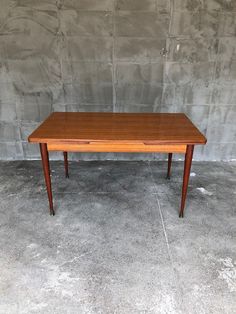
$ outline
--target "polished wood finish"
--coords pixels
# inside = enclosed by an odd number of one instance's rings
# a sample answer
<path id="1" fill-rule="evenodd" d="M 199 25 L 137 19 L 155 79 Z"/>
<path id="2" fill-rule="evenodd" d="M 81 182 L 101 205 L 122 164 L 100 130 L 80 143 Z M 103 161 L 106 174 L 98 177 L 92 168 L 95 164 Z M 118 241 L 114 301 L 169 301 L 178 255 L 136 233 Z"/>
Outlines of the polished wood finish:
<path id="1" fill-rule="evenodd" d="M 63 153 L 64 159 L 65 174 L 66 178 L 69 178 L 69 174 L 68 159 L 68 153 L 64 151 Z"/>
<path id="2" fill-rule="evenodd" d="M 45 180 L 49 199 L 50 213 L 54 215 L 52 196 L 48 151 L 63 151 L 66 178 L 69 176 L 68 165 L 68 152 L 143 152 L 150 153 L 155 152 L 168 153 L 168 168 L 167 177 L 170 177 L 172 157 L 172 153 L 180 153 L 185 154 L 185 164 L 183 182 L 181 206 L 179 216 L 183 217 L 190 171 L 194 146 L 199 144 L 203 145 L 206 143 L 206 139 L 187 117 L 185 114 L 179 113 L 168 114 L 164 113 L 153 114 L 149 113 L 63 113 L 52 113 L 29 137 L 29 142 L 36 143 L 40 143 L 41 154 L 42 158 Z"/>
<path id="3" fill-rule="evenodd" d="M 170 179 L 171 169 L 172 159 L 172 155 L 174 154 L 170 153 L 168 155 L 168 168 L 167 175 L 167 179 Z M 186 147 L 185 150 L 186 152 Z"/>
<path id="4" fill-rule="evenodd" d="M 55 215 L 54 209 L 53 206 L 53 201 L 51 184 L 50 171 L 49 159 L 47 147 L 47 144 L 43 143 L 40 143 L 40 147 L 42 162 L 44 174 L 47 191 L 48 197 L 49 202 L 50 212 L 51 215 Z"/>
<path id="5" fill-rule="evenodd" d="M 85 113 L 57 112 L 52 114 L 43 122 L 40 127 L 33 132 L 29 137 L 29 142 L 49 143 L 68 142 L 73 143 L 80 142 L 115 141 L 133 143 L 144 143 L 152 145 L 165 144 L 206 144 L 206 139 L 187 117 L 185 114 L 179 113 L 174 114 L 162 113 L 158 114 L 152 113 Z"/>
<path id="6" fill-rule="evenodd" d="M 181 206 L 179 214 L 180 215 L 178 216 L 183 218 L 184 214 L 185 203 L 186 201 L 187 191 L 189 179 L 191 168 L 193 153 L 194 149 L 194 145 L 188 145 L 187 148 L 185 156 L 184 171 L 183 180 L 182 193 Z"/>
<path id="7" fill-rule="evenodd" d="M 65 143 L 52 143 L 48 144 L 48 151 L 58 151 L 79 152 L 125 152 L 142 153 L 140 152 L 149 153 L 158 152 L 163 153 L 167 153 L 171 151 L 175 153 L 185 153 L 187 145 L 179 144 L 181 145 L 147 145 L 143 143 L 123 143 L 108 141 L 103 141 L 99 142 L 93 142 L 69 144 Z"/>

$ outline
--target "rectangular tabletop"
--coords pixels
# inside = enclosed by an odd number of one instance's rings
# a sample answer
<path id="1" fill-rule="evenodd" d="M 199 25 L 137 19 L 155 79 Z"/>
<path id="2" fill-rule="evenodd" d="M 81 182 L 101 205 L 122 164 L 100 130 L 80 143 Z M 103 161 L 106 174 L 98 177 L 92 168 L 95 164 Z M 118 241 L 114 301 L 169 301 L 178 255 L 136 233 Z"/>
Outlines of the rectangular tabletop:
<path id="1" fill-rule="evenodd" d="M 138 143 L 154 145 L 163 144 L 206 144 L 206 139 L 188 118 L 185 114 L 181 113 L 89 113 L 67 112 L 54 112 L 29 136 L 29 142 L 46 143 L 78 143 L 82 144 L 109 141 L 107 142 L 132 143 Z"/>

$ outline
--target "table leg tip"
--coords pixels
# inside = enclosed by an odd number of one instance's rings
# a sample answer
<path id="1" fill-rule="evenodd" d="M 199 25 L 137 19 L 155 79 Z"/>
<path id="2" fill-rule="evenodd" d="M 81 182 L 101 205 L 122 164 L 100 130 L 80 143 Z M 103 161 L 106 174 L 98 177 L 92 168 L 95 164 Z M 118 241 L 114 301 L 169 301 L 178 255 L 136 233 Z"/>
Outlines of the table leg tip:
<path id="1" fill-rule="evenodd" d="M 166 179 L 169 180 L 170 180 L 171 176 L 170 178 L 170 175 L 167 175 Z"/>
<path id="2" fill-rule="evenodd" d="M 66 174 L 66 178 L 69 178 L 69 174 Z"/>
<path id="3" fill-rule="evenodd" d="M 179 218 L 184 218 L 184 213 L 182 212 L 179 213 Z"/>
<path id="4" fill-rule="evenodd" d="M 52 209 L 50 209 L 50 214 L 51 216 L 55 216 L 55 211 Z"/>

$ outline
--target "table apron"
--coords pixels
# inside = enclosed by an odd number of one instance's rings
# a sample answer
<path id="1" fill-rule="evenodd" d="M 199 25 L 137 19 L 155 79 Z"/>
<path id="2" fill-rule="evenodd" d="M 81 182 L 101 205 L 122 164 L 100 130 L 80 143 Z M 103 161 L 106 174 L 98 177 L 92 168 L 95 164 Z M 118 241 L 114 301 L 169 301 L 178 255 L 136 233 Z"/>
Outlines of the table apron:
<path id="1" fill-rule="evenodd" d="M 160 144 L 158 145 L 154 144 L 134 143 L 131 144 L 127 143 L 117 143 L 95 142 L 91 142 L 86 144 L 82 143 L 81 144 L 75 143 L 48 143 L 47 145 L 48 151 L 55 151 L 78 152 L 120 152 L 124 153 L 129 152 L 138 153 L 142 152 L 147 153 L 155 153 L 153 152 L 160 153 L 186 153 L 187 144 Z"/>

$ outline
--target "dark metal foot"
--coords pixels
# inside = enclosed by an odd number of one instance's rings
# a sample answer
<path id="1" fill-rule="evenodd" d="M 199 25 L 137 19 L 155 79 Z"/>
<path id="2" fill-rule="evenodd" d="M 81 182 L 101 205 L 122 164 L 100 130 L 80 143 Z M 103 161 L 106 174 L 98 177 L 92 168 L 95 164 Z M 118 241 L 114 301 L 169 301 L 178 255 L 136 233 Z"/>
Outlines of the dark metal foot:
<path id="1" fill-rule="evenodd" d="M 166 179 L 169 180 L 170 180 L 170 176 L 167 175 Z"/>
<path id="2" fill-rule="evenodd" d="M 64 177 L 69 178 L 69 174 L 65 174 L 67 175 Z"/>
<path id="3" fill-rule="evenodd" d="M 182 212 L 179 213 L 179 218 L 184 218 L 184 213 Z"/>
<path id="4" fill-rule="evenodd" d="M 51 216 L 55 216 L 55 212 L 54 209 L 50 209 L 50 214 Z"/>

